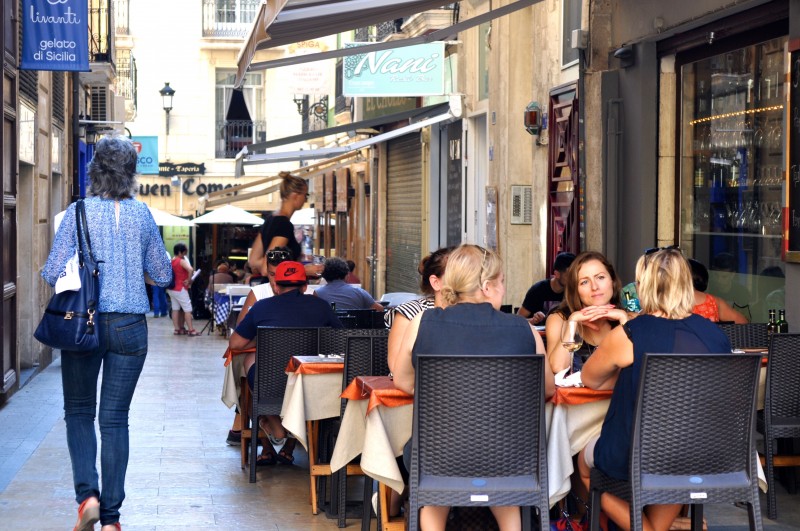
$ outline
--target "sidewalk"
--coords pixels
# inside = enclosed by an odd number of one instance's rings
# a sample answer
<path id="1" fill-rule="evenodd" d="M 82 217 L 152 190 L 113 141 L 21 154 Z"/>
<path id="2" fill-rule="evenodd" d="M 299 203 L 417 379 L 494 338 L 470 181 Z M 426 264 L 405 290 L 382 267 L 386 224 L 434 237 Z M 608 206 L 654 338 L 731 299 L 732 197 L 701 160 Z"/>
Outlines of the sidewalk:
<path id="1" fill-rule="evenodd" d="M 174 336 L 169 318 L 148 318 L 150 351 L 133 401 L 130 420 L 131 450 L 121 522 L 125 531 L 180 529 L 251 530 L 337 530 L 336 521 L 310 512 L 307 454 L 298 446 L 296 466 L 260 467 L 257 484 L 249 484 L 247 472 L 240 469 L 240 449 L 224 443 L 234 415 L 220 400 L 223 372 L 222 357 L 227 341 L 216 335 L 194 337 Z M 39 374 L 0 410 L 0 529 L 17 531 L 73 529 L 77 513 L 65 433 L 59 359 Z M 348 520 L 348 527 L 360 527 L 360 521 Z"/>
<path id="2" fill-rule="evenodd" d="M 258 482 L 250 485 L 247 472 L 241 470 L 239 447 L 226 446 L 225 439 L 234 414 L 219 401 L 223 374 L 221 357 L 227 342 L 219 336 L 173 336 L 169 318 L 149 319 L 150 350 L 131 410 L 131 454 L 121 521 L 124 531 L 153 531 L 181 529 L 248 530 L 337 530 L 336 521 L 311 513 L 308 495 L 309 484 L 307 455 L 298 444 L 296 466 L 262 467 L 258 472 Z M 72 484 L 71 467 L 66 445 L 60 377 L 60 360 L 56 360 L 10 400 L 0 411 L 0 530 L 71 530 L 77 511 Z M 766 497 L 761 497 L 765 528 L 771 531 L 800 529 L 800 497 L 789 495 L 779 486 L 779 519 L 776 523 L 766 518 Z M 709 531 L 747 530 L 746 510 L 726 505 L 705 507 Z M 348 518 L 348 529 L 360 529 L 360 521 Z"/>

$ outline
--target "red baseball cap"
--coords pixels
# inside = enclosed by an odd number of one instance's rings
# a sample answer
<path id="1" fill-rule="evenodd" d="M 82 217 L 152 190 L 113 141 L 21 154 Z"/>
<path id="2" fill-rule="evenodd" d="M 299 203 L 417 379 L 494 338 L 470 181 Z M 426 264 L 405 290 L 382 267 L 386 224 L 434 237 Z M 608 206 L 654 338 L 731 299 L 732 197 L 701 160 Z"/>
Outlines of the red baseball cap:
<path id="1" fill-rule="evenodd" d="M 303 285 L 307 283 L 307 279 L 304 267 L 301 263 L 294 261 L 286 261 L 279 264 L 276 269 L 275 277 L 275 281 L 277 285 L 292 286 Z"/>

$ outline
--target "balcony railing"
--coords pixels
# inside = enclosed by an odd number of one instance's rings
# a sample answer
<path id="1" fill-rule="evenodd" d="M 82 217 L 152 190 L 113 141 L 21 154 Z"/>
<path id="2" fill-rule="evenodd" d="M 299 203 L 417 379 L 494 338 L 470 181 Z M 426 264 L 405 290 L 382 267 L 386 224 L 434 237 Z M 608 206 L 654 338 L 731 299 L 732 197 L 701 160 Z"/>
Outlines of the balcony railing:
<path id="1" fill-rule="evenodd" d="M 116 57 L 116 70 L 117 72 L 115 92 L 125 98 L 126 102 L 126 111 L 129 107 L 134 116 L 137 108 L 137 72 L 136 61 L 130 50 L 124 49 L 118 49 Z"/>
<path id="2" fill-rule="evenodd" d="M 401 32 L 402 26 L 406 19 L 400 18 L 393 20 L 380 23 L 370 27 L 359 28 L 355 30 L 354 40 L 357 42 L 382 42 L 388 37 L 393 34 Z M 438 8 L 442 10 L 449 10 L 454 12 L 453 16 L 454 20 L 458 15 L 459 3 L 450 3 Z"/>
<path id="3" fill-rule="evenodd" d="M 130 28 L 129 27 L 129 21 L 130 9 L 129 0 L 114 0 L 114 15 L 116 35 L 129 35 Z"/>
<path id="4" fill-rule="evenodd" d="M 203 0 L 202 33 L 203 37 L 245 38 L 256 16 L 262 0 Z"/>
<path id="5" fill-rule="evenodd" d="M 91 62 L 105 62 L 113 64 L 114 60 L 114 33 L 115 28 L 114 19 L 114 12 L 110 5 L 111 0 L 90 0 L 88 12 L 89 18 L 89 49 Z"/>
<path id="6" fill-rule="evenodd" d="M 266 121 L 234 120 L 217 121 L 216 148 L 216 158 L 235 158 L 236 154 L 245 146 L 253 143 L 266 141 Z"/>

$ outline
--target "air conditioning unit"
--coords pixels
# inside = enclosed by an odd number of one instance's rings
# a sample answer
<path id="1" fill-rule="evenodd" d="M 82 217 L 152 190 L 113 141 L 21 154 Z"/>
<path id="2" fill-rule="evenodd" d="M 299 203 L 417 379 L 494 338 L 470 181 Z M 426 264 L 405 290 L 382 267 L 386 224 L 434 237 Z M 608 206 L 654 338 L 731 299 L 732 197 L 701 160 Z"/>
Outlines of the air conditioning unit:
<path id="1" fill-rule="evenodd" d="M 92 120 L 99 121 L 111 121 L 113 112 L 112 101 L 113 103 L 113 95 L 108 86 L 90 86 L 91 102 L 90 114 Z"/>
<path id="2" fill-rule="evenodd" d="M 513 185 L 511 188 L 510 223 L 518 225 L 523 224 L 532 225 L 532 187 L 528 185 Z"/>

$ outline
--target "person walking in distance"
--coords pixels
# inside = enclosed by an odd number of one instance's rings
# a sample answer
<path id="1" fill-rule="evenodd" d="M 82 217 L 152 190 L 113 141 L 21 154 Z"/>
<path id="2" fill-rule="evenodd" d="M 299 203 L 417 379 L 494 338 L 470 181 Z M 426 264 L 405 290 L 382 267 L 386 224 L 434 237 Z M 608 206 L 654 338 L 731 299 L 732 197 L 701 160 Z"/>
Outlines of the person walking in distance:
<path id="1" fill-rule="evenodd" d="M 170 296 L 172 308 L 172 316 L 174 327 L 174 335 L 181 335 L 196 336 L 200 334 L 193 328 L 192 315 L 192 305 L 188 289 L 192 281 L 193 269 L 186 258 L 188 250 L 184 243 L 180 242 L 174 245 L 174 256 L 171 263 L 175 281 L 173 289 L 167 290 Z M 184 318 L 188 330 L 184 329 L 180 319 L 180 313 L 181 309 L 184 313 Z"/>
<path id="2" fill-rule="evenodd" d="M 124 486 L 129 454 L 129 412 L 132 399 L 148 351 L 148 334 L 146 314 L 150 311 L 145 282 L 167 287 L 172 277 L 170 262 L 158 229 L 146 204 L 135 199 L 137 151 L 130 140 L 121 136 L 106 136 L 96 143 L 93 159 L 88 166 L 90 196 L 84 202 L 91 245 L 99 266 L 100 294 L 96 319 L 100 343 L 98 349 L 82 352 L 61 351 L 66 436 L 72 467 L 75 498 L 79 504 L 76 531 L 91 531 L 99 519 L 103 531 L 120 531 L 120 509 L 125 496 Z M 76 206 L 73 202 L 67 209 L 42 272 L 44 280 L 53 285 L 78 247 L 75 218 Z M 97 456 L 96 415 L 101 435 L 101 483 L 96 468 Z M 97 383 L 101 366 L 103 375 L 98 409 Z"/>

